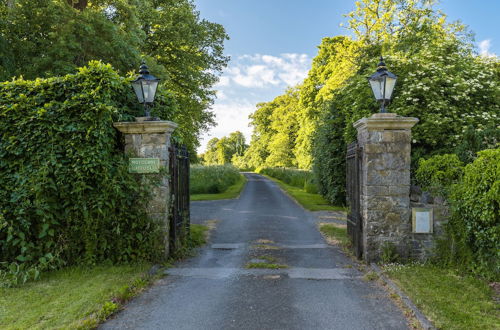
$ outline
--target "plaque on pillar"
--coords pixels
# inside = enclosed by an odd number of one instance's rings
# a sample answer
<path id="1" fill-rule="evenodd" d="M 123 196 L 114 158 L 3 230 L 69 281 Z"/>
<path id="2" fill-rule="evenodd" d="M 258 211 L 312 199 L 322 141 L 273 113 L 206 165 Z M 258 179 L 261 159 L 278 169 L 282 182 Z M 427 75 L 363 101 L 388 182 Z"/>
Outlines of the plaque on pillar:
<path id="1" fill-rule="evenodd" d="M 433 233 L 433 208 L 412 208 L 412 221 L 413 233 Z"/>
<path id="2" fill-rule="evenodd" d="M 142 173 L 140 174 L 149 173 L 159 173 L 160 165 L 160 159 L 158 158 L 130 158 L 129 161 L 129 173 Z"/>

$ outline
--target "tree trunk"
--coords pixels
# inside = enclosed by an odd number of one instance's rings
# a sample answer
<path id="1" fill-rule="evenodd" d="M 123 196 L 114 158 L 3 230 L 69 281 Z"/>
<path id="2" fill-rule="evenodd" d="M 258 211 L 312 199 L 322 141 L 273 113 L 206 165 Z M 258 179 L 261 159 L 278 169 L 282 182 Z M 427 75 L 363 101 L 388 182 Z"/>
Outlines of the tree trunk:
<path id="1" fill-rule="evenodd" d="M 74 8 L 81 11 L 85 9 L 86 8 L 88 4 L 88 0 L 67 0 L 68 4 Z"/>

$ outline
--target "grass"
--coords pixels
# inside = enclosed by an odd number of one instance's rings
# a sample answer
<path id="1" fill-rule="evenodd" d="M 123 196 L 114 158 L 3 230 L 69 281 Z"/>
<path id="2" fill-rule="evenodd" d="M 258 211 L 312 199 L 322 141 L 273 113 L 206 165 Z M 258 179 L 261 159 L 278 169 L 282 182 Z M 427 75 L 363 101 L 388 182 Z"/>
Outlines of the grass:
<path id="1" fill-rule="evenodd" d="M 245 268 L 250 269 L 281 269 L 288 268 L 288 266 L 286 265 L 273 263 L 261 262 L 252 262 L 246 264 Z"/>
<path id="2" fill-rule="evenodd" d="M 324 236 L 329 244 L 339 245 L 346 248 L 350 246 L 350 241 L 347 235 L 347 229 L 345 225 L 342 225 L 330 223 L 319 223 L 319 230 Z"/>
<path id="3" fill-rule="evenodd" d="M 93 268 L 73 267 L 45 274 L 41 280 L 28 283 L 21 287 L 0 289 L 0 329 L 29 329 L 64 328 L 92 328 L 120 307 L 119 298 L 125 296 L 134 291 L 138 291 L 147 285 L 148 281 L 144 279 L 143 274 L 150 268 L 149 263 L 123 266 L 98 266 Z"/>
<path id="4" fill-rule="evenodd" d="M 236 198 L 241 192 L 244 186 L 247 181 L 245 177 L 240 174 L 238 181 L 233 185 L 228 187 L 226 191 L 219 193 L 196 194 L 192 194 L 190 197 L 191 201 L 214 200 L 229 199 Z"/>
<path id="5" fill-rule="evenodd" d="M 285 191 L 292 197 L 301 205 L 306 209 L 310 211 L 343 211 L 346 209 L 343 207 L 330 205 L 320 194 L 309 193 L 302 189 L 285 183 L 277 179 L 264 175 L 268 178 L 274 181 Z"/>
<path id="6" fill-rule="evenodd" d="M 432 265 L 411 264 L 409 265 L 397 265 L 387 266 L 383 269 L 389 277 L 396 282 L 399 286 L 434 324 L 438 329 L 500 329 L 500 310 L 497 303 L 492 298 L 492 291 L 485 281 L 472 277 L 459 275 L 455 270 L 437 267 Z"/>
<path id="7" fill-rule="evenodd" d="M 193 165 L 190 168 L 190 190 L 191 194 L 216 194 L 225 192 L 231 186 L 237 183 L 241 179 L 241 175 L 236 167 L 229 165 L 213 165 L 209 166 Z"/>
<path id="8" fill-rule="evenodd" d="M 82 267 L 71 267 L 43 274 L 40 280 L 27 283 L 21 287 L 7 288 L 0 288 L 0 329 L 45 329 L 49 328 L 78 329 L 92 329 L 116 312 L 129 300 L 141 292 L 158 277 L 145 275 L 152 266 L 148 262 L 128 265 L 102 265 L 90 268 Z M 192 255 L 192 249 L 206 243 L 209 226 L 192 224 L 190 240 L 186 248 L 177 258 Z"/>

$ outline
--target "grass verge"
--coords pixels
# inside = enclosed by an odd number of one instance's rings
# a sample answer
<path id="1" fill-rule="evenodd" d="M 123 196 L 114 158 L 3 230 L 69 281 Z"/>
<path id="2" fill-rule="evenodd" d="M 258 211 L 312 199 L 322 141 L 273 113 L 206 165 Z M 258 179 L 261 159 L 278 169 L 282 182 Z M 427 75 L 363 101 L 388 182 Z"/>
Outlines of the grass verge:
<path id="1" fill-rule="evenodd" d="M 93 328 L 110 315 L 120 308 L 121 304 L 139 292 L 149 284 L 149 278 L 143 275 L 150 268 L 150 264 L 143 264 L 116 266 L 99 266 L 91 268 L 73 267 L 45 274 L 41 280 L 28 283 L 21 287 L 0 289 L 0 329 L 38 329 L 57 328 L 80 329 Z"/>
<path id="2" fill-rule="evenodd" d="M 285 191 L 301 205 L 306 209 L 310 211 L 343 211 L 346 209 L 343 207 L 330 205 L 321 195 L 317 194 L 309 193 L 304 190 L 300 188 L 289 185 L 279 180 L 266 175 L 263 175 L 267 178 L 274 181 Z"/>
<path id="3" fill-rule="evenodd" d="M 231 186 L 225 191 L 221 193 L 209 194 L 192 194 L 190 197 L 191 201 L 215 200 L 232 199 L 238 197 L 247 181 L 244 175 L 240 174 L 240 178 L 235 184 Z"/>
<path id="4" fill-rule="evenodd" d="M 350 245 L 350 241 L 347 235 L 347 230 L 346 225 L 342 225 L 333 223 L 319 223 L 319 229 L 329 244 L 338 245 L 344 248 L 348 248 Z"/>
<path id="5" fill-rule="evenodd" d="M 128 265 L 102 265 L 90 268 L 80 267 L 71 267 L 43 274 L 42 279 L 27 283 L 21 287 L 7 288 L 0 288 L 0 329 L 45 329 L 49 328 L 78 329 L 94 329 L 111 315 L 121 309 L 124 304 L 142 291 L 162 275 L 151 276 L 146 273 L 152 268 L 148 262 Z M 207 238 L 208 226 L 192 224 L 190 240 L 184 252 L 175 257 L 180 258 L 191 255 L 193 248 L 205 244 Z"/>
<path id="6" fill-rule="evenodd" d="M 384 271 L 410 298 L 419 308 L 434 324 L 438 329 L 499 329 L 500 319 L 500 309 L 493 299 L 493 290 L 482 280 L 468 276 L 461 276 L 454 270 L 426 264 L 411 264 L 407 265 L 390 265 L 384 267 Z"/>

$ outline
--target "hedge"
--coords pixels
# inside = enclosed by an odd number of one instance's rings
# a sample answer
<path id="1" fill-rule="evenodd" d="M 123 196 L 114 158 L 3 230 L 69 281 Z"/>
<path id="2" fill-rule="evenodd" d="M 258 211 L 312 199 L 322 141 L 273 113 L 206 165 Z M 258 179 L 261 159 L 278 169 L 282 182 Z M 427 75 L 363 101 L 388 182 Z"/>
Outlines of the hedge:
<path id="1" fill-rule="evenodd" d="M 126 158 L 122 151 L 112 122 L 132 117 L 137 109 L 127 106 L 135 97 L 130 88 L 129 80 L 119 76 L 110 66 L 97 62 L 92 62 L 75 74 L 31 81 L 21 79 L 0 83 L 0 253 L 1 257 L 0 272 L 22 266 L 57 267 L 66 264 L 93 264 L 106 260 L 113 262 L 125 262 L 137 259 L 154 259 L 161 254 L 158 226 L 149 220 L 145 213 L 144 202 L 147 198 L 147 190 L 137 178 L 128 173 Z"/>

